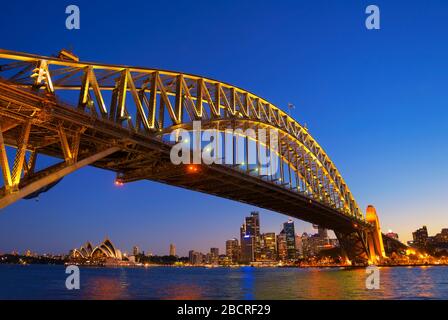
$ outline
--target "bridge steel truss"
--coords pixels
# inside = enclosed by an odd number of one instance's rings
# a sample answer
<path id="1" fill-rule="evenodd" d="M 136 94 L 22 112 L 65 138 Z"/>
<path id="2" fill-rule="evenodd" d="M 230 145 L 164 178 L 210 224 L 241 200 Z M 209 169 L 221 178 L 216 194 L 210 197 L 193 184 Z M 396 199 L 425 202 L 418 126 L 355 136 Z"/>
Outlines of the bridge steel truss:
<path id="1" fill-rule="evenodd" d="M 2 169 L 3 185 L 0 195 L 0 208 L 52 186 L 67 174 L 87 165 L 115 171 L 120 182 L 148 179 L 203 192 L 255 205 L 293 216 L 334 230 L 342 244 L 355 241 L 357 245 L 346 245 L 347 254 L 353 261 L 360 257 L 365 260 L 381 254 L 381 249 L 371 249 L 368 239 L 373 227 L 364 217 L 353 196 L 333 162 L 305 128 L 282 110 L 262 98 L 240 88 L 218 81 L 194 75 L 162 70 L 92 63 L 0 50 L 0 161 Z M 193 121 L 201 121 L 202 128 L 227 129 L 275 129 L 279 134 L 279 148 L 276 155 L 282 160 L 278 174 L 267 177 L 247 165 L 221 165 L 201 166 L 194 179 L 184 166 L 175 166 L 170 162 L 169 153 L 172 145 L 163 138 L 177 128 L 191 130 Z M 60 163 L 35 171 L 38 154 L 63 159 Z M 13 164 L 10 168 L 6 146 L 12 147 L 16 150 Z M 347 248 L 359 248 L 359 253 Z"/>

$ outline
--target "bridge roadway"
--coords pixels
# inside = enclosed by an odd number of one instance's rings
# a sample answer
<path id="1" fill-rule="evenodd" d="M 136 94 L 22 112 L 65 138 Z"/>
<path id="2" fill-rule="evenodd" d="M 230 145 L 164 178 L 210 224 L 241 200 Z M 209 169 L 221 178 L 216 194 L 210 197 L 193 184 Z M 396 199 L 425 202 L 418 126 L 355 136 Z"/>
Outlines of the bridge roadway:
<path id="1" fill-rule="evenodd" d="M 112 147 L 118 147 L 117 151 L 94 162 L 89 165 L 119 173 L 119 178 L 124 182 L 146 179 L 218 196 L 264 208 L 319 225 L 326 228 L 344 232 L 352 231 L 356 227 L 360 229 L 369 228 L 369 224 L 360 220 L 356 220 L 300 194 L 287 189 L 280 185 L 258 177 L 239 169 L 235 166 L 221 165 L 193 165 L 199 169 L 195 172 L 189 170 L 190 165 L 173 165 L 169 157 L 171 146 L 157 137 L 151 137 L 129 132 L 126 128 L 119 126 L 112 122 L 94 118 L 70 106 L 61 104 L 54 100 L 22 88 L 17 88 L 9 83 L 0 81 L 0 111 L 2 128 L 8 128 L 8 123 L 15 124 L 13 128 L 3 131 L 3 138 L 6 144 L 15 146 L 23 124 L 30 120 L 33 122 L 29 143 L 29 149 L 38 148 L 39 153 L 64 160 L 64 152 L 60 143 L 56 143 L 59 131 L 61 127 L 68 132 L 78 132 L 83 130 L 79 151 L 82 158 Z M 21 186 L 26 186 L 32 181 L 40 180 L 39 174 L 21 179 Z M 41 187 L 39 185 L 20 196 L 25 196 Z M 57 172 L 61 164 L 44 173 Z M 5 187 L 0 192 L 5 196 Z M 47 121 L 40 121 L 43 117 Z M 21 108 L 20 112 L 15 111 Z"/>

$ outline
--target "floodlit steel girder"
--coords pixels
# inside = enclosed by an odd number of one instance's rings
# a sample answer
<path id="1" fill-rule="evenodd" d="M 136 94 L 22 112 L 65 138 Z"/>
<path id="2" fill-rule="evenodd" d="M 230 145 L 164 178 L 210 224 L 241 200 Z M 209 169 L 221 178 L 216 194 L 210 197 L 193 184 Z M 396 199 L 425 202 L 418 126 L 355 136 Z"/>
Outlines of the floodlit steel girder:
<path id="1" fill-rule="evenodd" d="M 197 120 L 235 120 L 250 121 L 269 125 L 287 134 L 288 138 L 305 150 L 308 165 L 307 182 L 312 185 L 313 195 L 325 202 L 343 202 L 344 213 L 362 219 L 362 213 L 342 177 L 336 167 L 320 146 L 300 124 L 283 111 L 267 101 L 243 89 L 215 80 L 193 75 L 161 70 L 64 60 L 60 59 L 4 50 L 0 50 L 0 58 L 7 59 L 1 68 L 3 77 L 11 80 L 19 86 L 30 87 L 52 94 L 61 95 L 66 91 L 78 90 L 78 107 L 90 113 L 93 117 L 108 118 L 131 130 L 152 136 L 160 130 L 166 131 L 175 126 Z M 108 110 L 105 100 L 107 95 L 111 96 L 111 103 Z M 125 99 L 129 92 L 132 103 Z M 90 97 L 92 91 L 95 101 Z"/>
<path id="2" fill-rule="evenodd" d="M 40 189 L 53 183 L 59 180 L 65 176 L 83 167 L 91 164 L 121 149 L 117 147 L 111 147 L 107 149 L 100 151 L 81 160 L 72 163 L 70 162 L 48 168 L 39 172 L 40 178 L 35 181 L 31 181 L 23 185 L 15 192 L 7 193 L 2 197 L 0 197 L 0 209 L 39 190 Z"/>
<path id="3" fill-rule="evenodd" d="M 78 110 L 90 115 L 93 121 L 99 122 L 109 120 L 132 133 L 152 137 L 159 137 L 161 132 L 168 132 L 176 127 L 188 125 L 193 120 L 210 121 L 215 124 L 225 121 L 237 121 L 249 126 L 262 126 L 278 129 L 282 135 L 282 143 L 278 155 L 289 166 L 286 170 L 281 166 L 280 178 L 276 179 L 286 188 L 307 192 L 308 196 L 329 206 L 336 208 L 349 216 L 363 219 L 362 213 L 338 171 L 324 151 L 303 127 L 284 112 L 267 101 L 249 92 L 228 84 L 198 76 L 159 70 L 80 62 L 0 50 L 0 57 L 6 60 L 0 69 L 0 76 L 11 81 L 16 88 L 29 88 L 55 105 L 61 105 L 60 99 L 64 99 L 64 92 L 76 90 Z M 33 101 L 36 97 L 21 97 L 16 100 L 12 94 L 6 100 L 11 104 L 3 107 L 3 112 L 9 117 L 3 123 L 4 128 L 15 111 L 19 118 L 25 115 L 36 118 L 32 106 L 42 101 Z M 47 153 L 55 142 L 60 141 L 64 158 L 67 163 L 77 156 L 78 149 L 74 148 L 72 153 L 63 130 L 58 129 L 55 135 L 32 142 L 33 147 L 46 148 Z M 15 166 L 12 184 L 20 179 L 24 157 L 19 156 Z M 71 132 L 72 143 L 79 146 L 81 142 L 76 143 L 76 138 L 81 139 L 81 131 L 89 127 L 89 122 Z M 107 143 L 88 130 L 90 144 Z M 17 149 L 22 153 L 26 143 L 22 143 Z M 128 92 L 132 98 L 130 104 L 126 97 Z M 105 106 L 109 93 L 110 107 Z M 9 183 L 8 176 L 4 174 L 7 187 Z M 285 175 L 288 175 L 288 183 L 283 183 Z M 41 117 L 47 113 L 37 110 Z M 22 136 L 26 138 L 26 126 L 24 131 Z"/>
<path id="4" fill-rule="evenodd" d="M 355 265 L 361 264 L 365 264 L 368 262 L 372 263 L 372 261 L 376 260 L 375 252 L 368 246 L 368 232 L 364 230 L 359 229 L 357 230 L 353 230 L 350 232 L 344 232 L 334 231 L 337 237 L 341 247 L 347 259 L 351 261 Z"/>

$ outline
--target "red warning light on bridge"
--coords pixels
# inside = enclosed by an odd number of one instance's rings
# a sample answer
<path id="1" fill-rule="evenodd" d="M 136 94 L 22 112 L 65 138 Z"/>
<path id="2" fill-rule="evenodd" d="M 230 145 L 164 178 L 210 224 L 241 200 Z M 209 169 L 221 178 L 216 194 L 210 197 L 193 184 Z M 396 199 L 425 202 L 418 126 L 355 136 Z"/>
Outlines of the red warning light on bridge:
<path id="1" fill-rule="evenodd" d="M 197 173 L 199 170 L 198 166 L 196 165 L 188 165 L 187 168 L 188 173 Z"/>

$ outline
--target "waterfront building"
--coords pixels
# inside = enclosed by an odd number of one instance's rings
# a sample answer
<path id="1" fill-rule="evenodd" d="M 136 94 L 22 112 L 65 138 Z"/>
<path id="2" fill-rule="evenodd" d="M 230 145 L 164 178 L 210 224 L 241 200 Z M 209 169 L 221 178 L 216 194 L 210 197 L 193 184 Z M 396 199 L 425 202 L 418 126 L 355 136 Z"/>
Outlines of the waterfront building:
<path id="1" fill-rule="evenodd" d="M 210 251 L 211 255 L 214 256 L 219 257 L 219 248 L 211 248 Z"/>
<path id="2" fill-rule="evenodd" d="M 133 255 L 136 256 L 140 254 L 140 251 L 138 246 L 134 246 L 133 249 Z"/>
<path id="3" fill-rule="evenodd" d="M 101 244 L 95 247 L 89 242 L 82 246 L 78 249 L 73 249 L 71 252 L 71 259 L 83 261 L 90 261 L 93 263 L 110 263 L 117 262 L 123 260 L 123 256 L 120 250 L 114 246 L 110 239 L 106 238 Z"/>
<path id="4" fill-rule="evenodd" d="M 255 261 L 254 249 L 255 243 L 254 245 L 255 240 L 254 237 L 249 234 L 248 233 L 246 229 L 246 224 L 243 224 L 240 229 L 240 234 L 241 252 L 240 261 L 243 263 L 248 263 L 254 261 Z"/>
<path id="5" fill-rule="evenodd" d="M 204 256 L 201 252 L 193 251 L 195 250 L 190 250 L 189 253 L 189 260 L 190 264 L 194 265 L 198 265 L 203 263 L 205 259 L 204 260 Z"/>
<path id="6" fill-rule="evenodd" d="M 301 237 L 302 243 L 302 254 L 304 258 L 308 258 L 314 255 L 314 253 L 312 250 L 312 241 L 309 239 L 312 237 L 305 232 L 304 232 Z"/>
<path id="7" fill-rule="evenodd" d="M 276 236 L 274 232 L 268 232 L 270 233 L 265 233 L 261 235 L 261 251 L 260 260 L 265 261 L 275 261 L 277 257 L 277 245 Z"/>
<path id="8" fill-rule="evenodd" d="M 229 256 L 225 255 L 220 255 L 219 258 L 219 262 L 218 260 L 219 265 L 221 265 L 228 266 L 233 264 L 232 260 Z"/>
<path id="9" fill-rule="evenodd" d="M 427 228 L 426 226 L 422 226 L 424 227 L 418 229 L 414 232 L 412 233 L 413 237 L 413 245 L 417 247 L 423 248 L 426 247 L 428 240 L 428 233 Z"/>
<path id="10" fill-rule="evenodd" d="M 28 257 L 37 257 L 37 254 L 34 254 L 29 248 L 27 251 L 26 249 L 25 256 Z"/>
<path id="11" fill-rule="evenodd" d="M 288 258 L 287 244 L 285 231 L 283 229 L 277 237 L 277 252 L 278 260 L 281 261 L 286 261 Z"/>
<path id="12" fill-rule="evenodd" d="M 283 224 L 283 231 L 285 235 L 286 239 L 287 254 L 287 258 L 288 260 L 292 260 L 296 259 L 296 250 L 295 237 L 295 233 L 294 222 L 291 220 L 289 220 Z"/>
<path id="13" fill-rule="evenodd" d="M 261 244 L 260 227 L 259 212 L 251 212 L 250 216 L 245 218 L 245 223 L 241 226 L 240 231 L 241 255 L 241 262 L 246 263 L 255 261 L 260 258 L 261 252 Z"/>
<path id="14" fill-rule="evenodd" d="M 336 239 L 332 239 L 330 238 L 326 229 L 316 226 L 318 229 L 318 234 L 313 234 L 303 233 L 301 237 L 300 236 L 301 242 L 301 248 L 302 252 L 301 257 L 306 258 L 310 258 L 315 256 L 319 254 L 323 250 L 331 249 L 339 246 L 339 241 Z"/>
<path id="15" fill-rule="evenodd" d="M 208 263 L 217 264 L 219 260 L 219 248 L 211 248 L 210 251 L 210 262 Z"/>
<path id="16" fill-rule="evenodd" d="M 309 236 L 308 241 L 310 252 L 310 256 L 317 256 L 321 249 L 321 240 L 318 234 L 313 234 Z"/>
<path id="17" fill-rule="evenodd" d="M 239 261 L 240 259 L 240 248 L 238 240 L 235 238 L 231 239 L 226 241 L 226 255 L 230 260 L 231 262 L 235 263 Z"/>
<path id="18" fill-rule="evenodd" d="M 427 242 L 427 249 L 431 252 L 435 254 L 441 255 L 445 255 L 448 254 L 448 229 L 444 227 L 441 231 L 441 232 L 432 237 L 428 237 Z"/>
<path id="19" fill-rule="evenodd" d="M 448 228 L 443 228 L 440 233 L 436 234 L 433 238 L 433 241 L 436 243 L 441 243 L 448 244 Z"/>
<path id="20" fill-rule="evenodd" d="M 172 256 L 176 256 L 176 248 L 174 244 L 170 244 L 169 251 L 169 255 Z"/>
<path id="21" fill-rule="evenodd" d="M 245 218 L 246 224 L 246 234 L 252 235 L 250 236 L 253 237 L 253 255 L 254 257 L 252 261 L 255 261 L 260 258 L 261 250 L 261 244 L 260 225 L 259 212 L 255 211 L 251 212 L 250 216 Z"/>
<path id="22" fill-rule="evenodd" d="M 296 250 L 298 259 L 299 258 L 303 258 L 303 249 L 302 236 L 298 234 L 296 234 L 295 238 Z"/>

